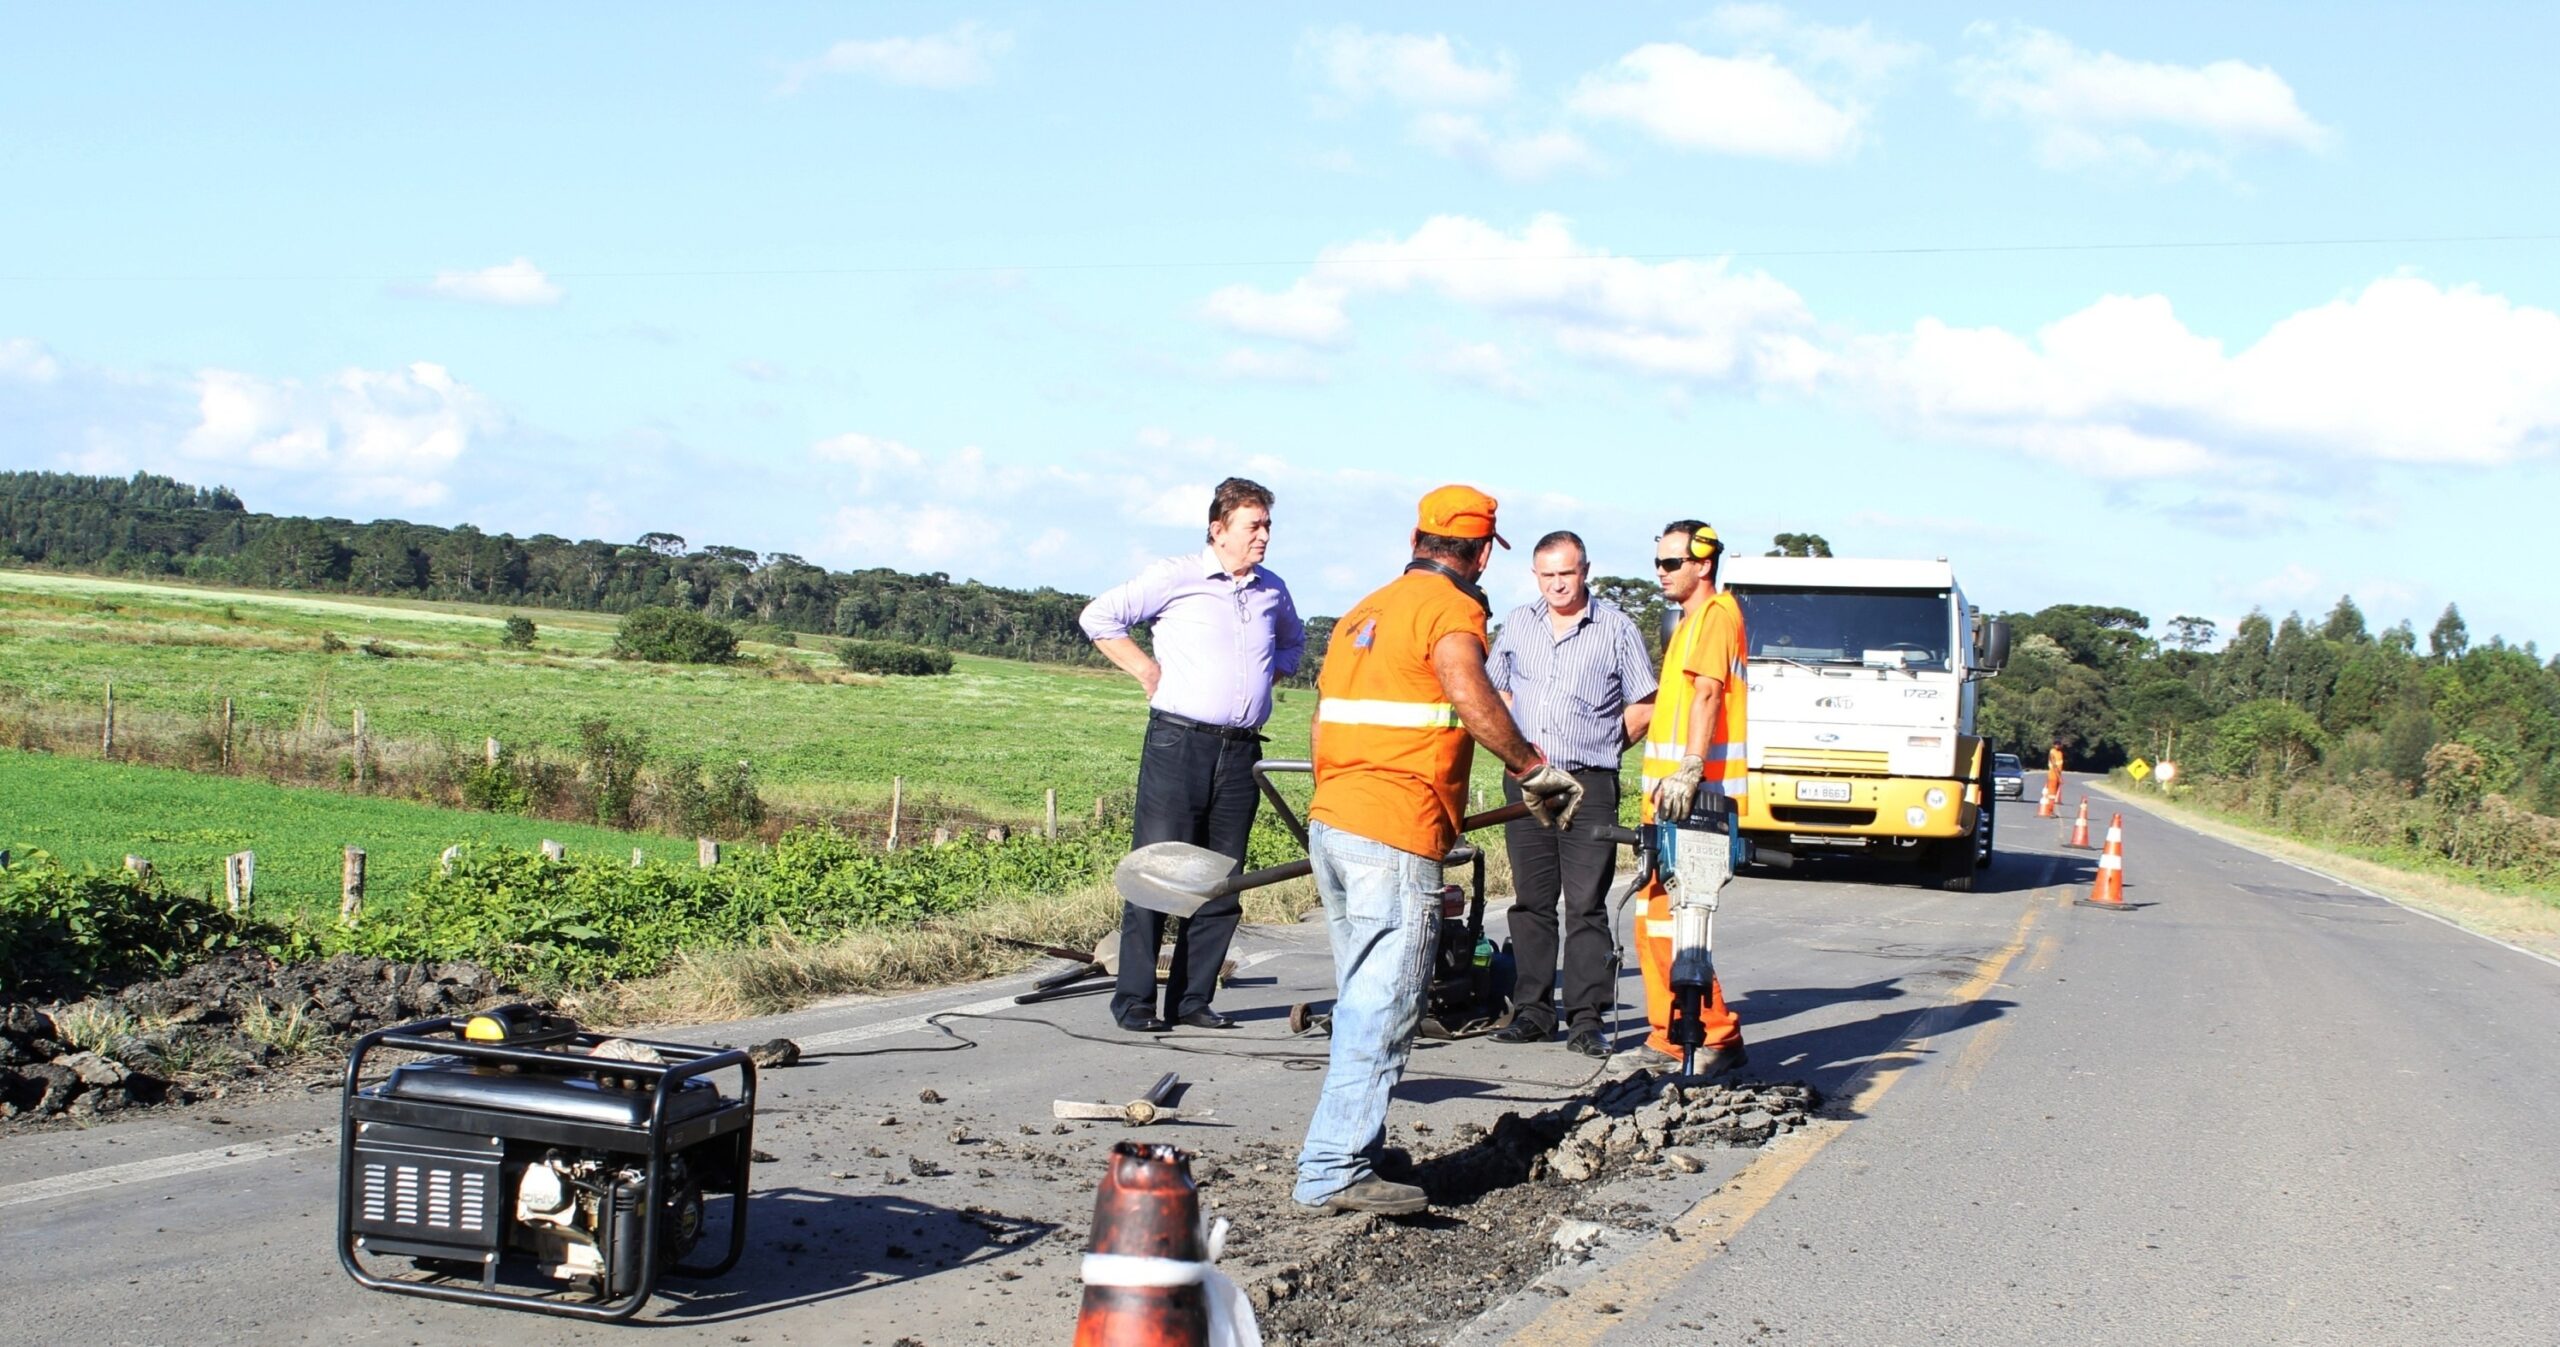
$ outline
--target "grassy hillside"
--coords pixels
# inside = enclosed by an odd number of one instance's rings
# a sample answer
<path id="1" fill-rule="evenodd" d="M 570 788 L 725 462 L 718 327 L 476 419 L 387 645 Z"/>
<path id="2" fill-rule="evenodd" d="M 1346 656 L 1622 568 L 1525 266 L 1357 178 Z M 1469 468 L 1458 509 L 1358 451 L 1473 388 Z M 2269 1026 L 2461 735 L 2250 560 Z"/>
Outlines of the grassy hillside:
<path id="1" fill-rule="evenodd" d="M 615 619 L 595 614 L 522 610 L 540 629 L 532 651 L 501 648 L 505 609 L 421 601 L 357 600 L 0 570 L 0 717 L 94 717 L 106 681 L 113 679 L 121 717 L 207 726 L 226 695 L 245 729 L 279 733 L 346 725 L 361 706 L 377 741 L 442 742 L 467 752 L 491 735 L 511 746 L 571 755 L 579 721 L 599 716 L 648 731 L 653 758 L 692 753 L 714 764 L 749 758 L 769 800 L 813 810 L 878 808 L 893 779 L 996 818 L 1034 819 L 1046 788 L 1058 789 L 1063 810 L 1090 810 L 1094 797 L 1132 788 L 1143 703 L 1134 684 L 1115 673 L 963 656 L 950 677 L 890 679 L 844 673 L 819 640 L 796 649 L 750 638 L 743 664 L 717 668 L 655 666 L 608 658 Z M 1311 695 L 1288 693 L 1274 716 L 1272 752 L 1303 754 Z"/>
<path id="2" fill-rule="evenodd" d="M 495 844 L 532 849 L 545 839 L 561 841 L 571 854 L 627 858 L 637 846 L 653 859 L 692 863 L 696 853 L 690 841 L 402 802 L 179 771 L 0 750 L 0 843 L 21 861 L 38 848 L 71 865 L 118 866 L 128 854 L 147 857 L 171 886 L 219 898 L 222 857 L 243 849 L 256 851 L 255 893 L 258 910 L 273 917 L 295 908 L 336 912 L 344 846 L 366 848 L 369 890 L 383 894 L 405 892 L 436 868 L 441 850 L 453 844 Z"/>

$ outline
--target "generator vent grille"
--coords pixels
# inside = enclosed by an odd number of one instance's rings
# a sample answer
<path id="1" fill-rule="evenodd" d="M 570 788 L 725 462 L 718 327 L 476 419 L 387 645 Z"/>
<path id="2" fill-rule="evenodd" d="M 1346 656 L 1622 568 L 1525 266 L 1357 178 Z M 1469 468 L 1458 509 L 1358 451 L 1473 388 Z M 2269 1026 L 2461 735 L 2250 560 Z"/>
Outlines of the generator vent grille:
<path id="1" fill-rule="evenodd" d="M 488 1195 L 486 1174 L 475 1170 L 457 1171 L 441 1167 L 368 1160 L 362 1167 L 360 1182 L 360 1209 L 365 1222 L 473 1235 L 487 1231 Z"/>

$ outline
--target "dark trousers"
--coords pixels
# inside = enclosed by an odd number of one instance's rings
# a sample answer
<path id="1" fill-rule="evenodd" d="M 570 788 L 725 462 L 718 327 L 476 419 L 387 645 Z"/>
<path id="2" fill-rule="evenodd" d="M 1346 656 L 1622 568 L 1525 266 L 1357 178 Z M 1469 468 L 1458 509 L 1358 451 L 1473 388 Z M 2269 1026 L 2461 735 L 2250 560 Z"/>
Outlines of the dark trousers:
<path id="1" fill-rule="evenodd" d="M 1151 717 L 1145 735 L 1137 786 L 1134 845 L 1176 840 L 1234 857 L 1240 870 L 1259 798 L 1251 770 L 1261 757 L 1259 740 L 1223 737 Z M 1241 914 L 1241 906 L 1224 900 L 1180 923 L 1163 995 L 1164 1015 L 1172 1019 L 1208 1008 Z M 1111 1010 L 1120 1019 L 1156 1014 L 1156 958 L 1167 916 L 1124 904 L 1118 974 Z"/>
<path id="2" fill-rule="evenodd" d="M 1507 824 L 1505 836 L 1515 895 L 1509 921 L 1516 975 L 1511 997 L 1516 1019 L 1553 1029 L 1559 1021 L 1556 981 L 1561 912 L 1563 955 L 1562 1022 L 1571 1028 L 1601 1028 L 1615 1002 L 1616 971 L 1605 899 L 1615 872 L 1618 847 L 1598 831 L 1615 824 L 1621 788 L 1615 769 L 1591 769 L 1573 773 L 1586 791 L 1572 827 L 1559 833 L 1528 819 Z M 1506 780 L 1506 799 L 1517 803 L 1521 797 L 1517 784 Z"/>

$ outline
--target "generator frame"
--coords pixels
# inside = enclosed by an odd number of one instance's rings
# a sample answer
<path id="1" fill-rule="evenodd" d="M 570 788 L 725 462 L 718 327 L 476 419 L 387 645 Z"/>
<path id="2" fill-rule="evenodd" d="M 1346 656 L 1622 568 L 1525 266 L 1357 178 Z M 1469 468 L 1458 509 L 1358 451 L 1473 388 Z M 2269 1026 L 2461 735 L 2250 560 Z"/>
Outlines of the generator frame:
<path id="1" fill-rule="evenodd" d="M 662 1215 L 672 1157 L 725 1138 L 731 1148 L 727 1250 L 717 1264 L 669 1266 L 667 1276 L 714 1278 L 732 1269 L 745 1249 L 757 1070 L 743 1051 L 637 1039 L 664 1059 L 655 1063 L 594 1057 L 585 1053 L 608 1037 L 579 1029 L 541 1047 L 466 1040 L 461 1017 L 441 1017 L 389 1027 L 364 1034 L 352 1047 L 343 1077 L 336 1249 L 341 1266 L 360 1286 L 398 1294 L 611 1323 L 630 1319 L 653 1297 L 661 1274 Z M 511 1144 L 606 1152 L 642 1169 L 638 1280 L 622 1294 L 583 1304 L 561 1299 L 556 1291 L 501 1292 L 496 1279 L 513 1215 L 502 1164 Z M 360 1217 L 359 1153 L 369 1131 L 381 1146 L 423 1148 L 471 1143 L 483 1154 L 442 1153 L 459 1165 L 500 1176 L 482 1200 L 489 1227 L 482 1247 L 388 1234 Z M 513 1102 L 396 1096 L 389 1076 L 369 1086 L 363 1077 L 369 1055 L 386 1048 L 444 1058 L 458 1077 L 493 1069 L 492 1081 L 568 1080 L 601 1074 L 645 1081 L 647 1106 L 631 1126 L 542 1108 L 538 1099 Z M 481 1263 L 479 1285 L 413 1280 L 374 1274 L 362 1262 L 368 1254 Z M 730 1068 L 739 1072 L 739 1093 L 704 1109 L 680 1118 L 671 1106 L 689 1082 Z M 611 1267 L 599 1280 L 602 1293 L 611 1291 Z"/>

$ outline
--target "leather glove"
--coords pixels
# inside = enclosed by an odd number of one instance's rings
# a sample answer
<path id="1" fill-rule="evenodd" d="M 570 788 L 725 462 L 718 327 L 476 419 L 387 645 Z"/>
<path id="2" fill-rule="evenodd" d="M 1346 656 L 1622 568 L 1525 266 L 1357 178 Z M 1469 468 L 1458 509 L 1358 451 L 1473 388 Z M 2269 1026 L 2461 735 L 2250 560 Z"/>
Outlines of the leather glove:
<path id="1" fill-rule="evenodd" d="M 1688 818 L 1695 801 L 1703 775 L 1703 759 L 1695 755 L 1684 756 L 1675 772 L 1655 786 L 1655 821 L 1678 825 Z"/>
<path id="2" fill-rule="evenodd" d="M 1582 800 L 1584 789 L 1570 774 L 1543 759 L 1516 778 L 1531 816 L 1544 826 L 1558 830 L 1568 827 Z"/>

